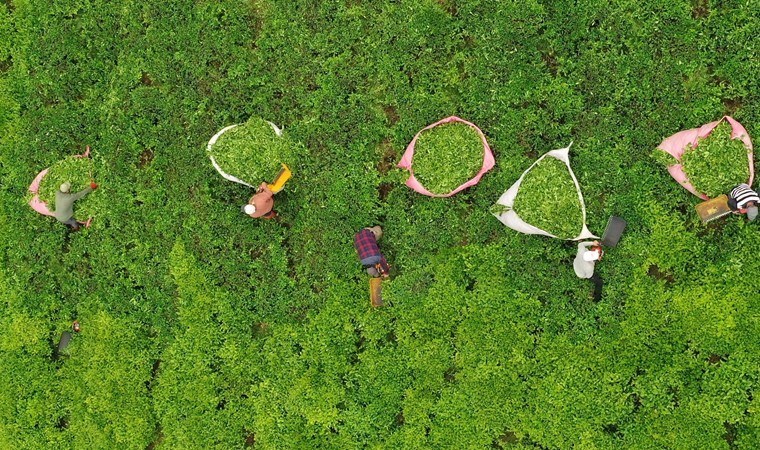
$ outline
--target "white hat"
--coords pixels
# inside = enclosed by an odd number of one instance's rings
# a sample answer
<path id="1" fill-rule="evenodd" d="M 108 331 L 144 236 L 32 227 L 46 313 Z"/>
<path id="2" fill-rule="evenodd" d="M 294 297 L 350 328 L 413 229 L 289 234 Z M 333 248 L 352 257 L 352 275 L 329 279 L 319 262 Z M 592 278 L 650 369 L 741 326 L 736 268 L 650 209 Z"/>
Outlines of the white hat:
<path id="1" fill-rule="evenodd" d="M 747 209 L 747 216 L 750 221 L 754 221 L 758 214 L 758 207 L 756 206 L 749 206 Z"/>
<path id="2" fill-rule="evenodd" d="M 254 205 L 250 204 L 246 204 L 243 208 L 243 212 L 249 215 L 250 215 L 256 212 L 256 209 Z"/>
<path id="3" fill-rule="evenodd" d="M 65 182 L 61 184 L 59 188 L 61 192 L 65 193 L 69 192 L 71 186 L 69 182 Z"/>
<path id="4" fill-rule="evenodd" d="M 600 257 L 599 251 L 593 250 L 592 251 L 588 251 L 584 252 L 583 256 L 583 260 L 589 262 L 598 260 Z"/>

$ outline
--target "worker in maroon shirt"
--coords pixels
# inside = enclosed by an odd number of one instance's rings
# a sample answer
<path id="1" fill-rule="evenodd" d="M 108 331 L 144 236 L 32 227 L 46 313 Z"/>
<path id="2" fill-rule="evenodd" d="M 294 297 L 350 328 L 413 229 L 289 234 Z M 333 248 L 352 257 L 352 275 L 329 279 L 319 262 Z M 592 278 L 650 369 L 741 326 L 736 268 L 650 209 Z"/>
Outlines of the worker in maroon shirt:
<path id="1" fill-rule="evenodd" d="M 273 208 L 274 202 L 273 197 L 274 193 L 271 191 L 266 183 L 262 183 L 255 194 L 250 198 L 248 203 L 242 207 L 242 212 L 253 218 L 257 218 L 272 219 L 277 217 L 277 213 Z"/>
<path id="2" fill-rule="evenodd" d="M 385 258 L 380 251 L 376 241 L 382 236 L 382 229 L 379 225 L 374 227 L 364 228 L 354 236 L 354 245 L 363 266 L 370 276 L 388 278 L 390 268 Z"/>

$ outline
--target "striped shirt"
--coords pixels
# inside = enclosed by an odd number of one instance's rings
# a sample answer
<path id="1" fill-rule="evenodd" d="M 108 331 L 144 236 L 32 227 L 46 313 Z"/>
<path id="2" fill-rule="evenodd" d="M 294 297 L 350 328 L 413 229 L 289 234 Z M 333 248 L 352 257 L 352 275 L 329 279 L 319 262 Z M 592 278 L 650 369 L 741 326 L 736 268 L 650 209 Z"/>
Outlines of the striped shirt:
<path id="1" fill-rule="evenodd" d="M 756 204 L 760 203 L 760 196 L 746 184 L 740 184 L 731 191 L 729 195 L 729 200 L 728 202 L 729 206 L 733 211 L 745 209 L 748 203 L 753 202 Z"/>

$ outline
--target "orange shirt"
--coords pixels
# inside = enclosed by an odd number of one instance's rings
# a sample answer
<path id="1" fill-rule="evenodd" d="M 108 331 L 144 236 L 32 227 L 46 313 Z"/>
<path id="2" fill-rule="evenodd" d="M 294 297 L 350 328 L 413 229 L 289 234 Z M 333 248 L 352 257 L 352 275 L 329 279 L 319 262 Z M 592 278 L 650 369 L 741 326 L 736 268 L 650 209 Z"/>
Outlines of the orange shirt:
<path id="1" fill-rule="evenodd" d="M 259 188 L 259 191 L 250 198 L 248 204 L 254 205 L 256 209 L 255 213 L 248 215 L 253 218 L 258 218 L 270 212 L 273 208 L 273 192 L 268 187 L 266 183 L 262 183 Z"/>

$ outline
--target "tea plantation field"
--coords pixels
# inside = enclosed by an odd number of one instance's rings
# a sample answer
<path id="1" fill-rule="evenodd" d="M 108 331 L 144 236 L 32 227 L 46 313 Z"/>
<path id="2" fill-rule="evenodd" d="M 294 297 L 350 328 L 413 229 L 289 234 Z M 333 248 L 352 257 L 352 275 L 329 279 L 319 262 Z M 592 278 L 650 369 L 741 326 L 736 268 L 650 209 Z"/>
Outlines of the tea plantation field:
<path id="1" fill-rule="evenodd" d="M 680 187 L 650 155 L 665 136 L 731 115 L 760 143 L 760 4 L 757 0 L 164 0 L 6 0 L 0 6 L 0 449 L 360 449 L 760 449 L 760 227 L 735 215 L 704 226 L 693 210 L 699 199 Z M 571 162 L 586 199 L 589 228 L 600 235 L 610 215 L 625 217 L 629 225 L 620 243 L 596 266 L 605 283 L 603 300 L 593 303 L 591 283 L 574 274 L 575 242 L 517 234 L 488 213 L 492 204 L 539 155 L 572 142 Z M 207 160 L 205 142 L 221 128 L 253 116 L 273 121 L 308 150 L 275 202 L 281 221 L 252 220 L 239 211 L 253 190 L 222 179 Z M 448 199 L 424 197 L 404 186 L 405 174 L 395 167 L 409 141 L 423 127 L 452 114 L 473 122 L 485 132 L 497 164 L 477 185 Z M 29 208 L 27 187 L 40 170 L 88 146 L 92 146 L 98 190 L 91 197 L 96 213 L 91 227 L 76 233 Z M 378 223 L 385 229 L 380 245 L 393 268 L 382 308 L 370 308 L 367 281 L 351 243 L 354 232 Z M 77 319 L 82 327 L 60 359 L 53 358 L 58 339 Z"/>

